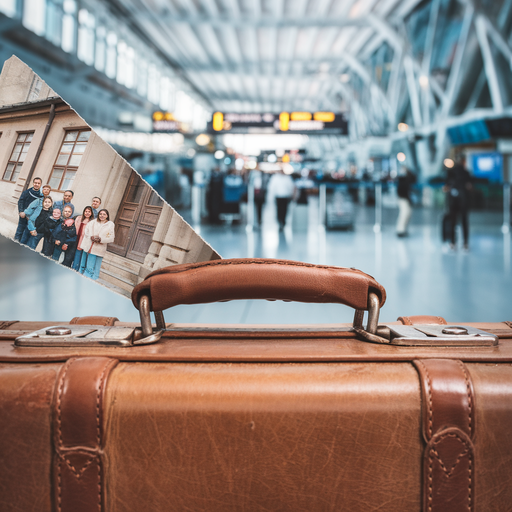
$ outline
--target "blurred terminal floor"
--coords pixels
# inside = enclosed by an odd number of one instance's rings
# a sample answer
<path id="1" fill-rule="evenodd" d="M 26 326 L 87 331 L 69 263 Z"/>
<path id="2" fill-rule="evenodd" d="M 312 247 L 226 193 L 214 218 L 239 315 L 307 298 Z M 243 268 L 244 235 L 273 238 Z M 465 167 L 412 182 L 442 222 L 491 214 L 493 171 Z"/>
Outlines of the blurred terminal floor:
<path id="1" fill-rule="evenodd" d="M 510 234 L 501 234 L 502 216 L 500 212 L 473 211 L 470 215 L 470 250 L 467 254 L 459 248 L 454 253 L 443 246 L 440 236 L 441 211 L 423 208 L 414 209 L 408 238 L 397 238 L 394 227 L 397 209 L 384 209 L 382 231 L 374 233 L 374 208 L 358 207 L 356 211 L 356 225 L 353 231 L 327 231 L 319 229 L 314 210 L 305 206 L 295 206 L 288 216 L 291 220 L 283 232 L 279 232 L 270 207 L 266 210 L 262 228 L 249 233 L 244 225 L 201 226 L 198 231 L 224 258 L 257 257 L 290 259 L 314 263 L 358 268 L 372 275 L 386 288 L 388 299 L 381 312 L 380 321 L 394 321 L 398 316 L 423 314 L 444 316 L 449 322 L 490 321 L 512 321 L 512 269 Z M 76 316 L 97 315 L 115 316 L 124 321 L 138 321 L 138 313 L 129 300 L 5 238 L 0 237 L 0 320 L 38 320 L 67 321 Z M 295 324 L 352 322 L 354 312 L 346 306 L 257 301 L 237 301 L 224 303 L 176 307 L 165 314 L 166 322 L 203 323 Z"/>

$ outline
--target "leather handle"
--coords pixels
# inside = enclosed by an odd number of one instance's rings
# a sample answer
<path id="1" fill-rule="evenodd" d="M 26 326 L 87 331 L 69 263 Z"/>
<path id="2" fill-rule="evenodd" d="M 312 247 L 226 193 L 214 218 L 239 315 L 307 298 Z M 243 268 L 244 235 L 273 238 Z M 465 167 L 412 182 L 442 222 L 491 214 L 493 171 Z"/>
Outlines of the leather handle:
<path id="1" fill-rule="evenodd" d="M 310 264 L 285 260 L 267 259 L 228 259 L 172 266 L 161 269 L 149 274 L 145 280 L 134 288 L 131 299 L 138 310 L 141 296 L 148 295 L 151 311 L 161 311 L 180 304 L 194 304 L 233 300 L 254 299 L 280 300 L 313 303 L 340 303 L 361 310 L 368 310 L 368 298 L 370 292 L 376 292 L 381 308 L 386 298 L 385 289 L 372 277 L 358 270 L 346 268 Z"/>

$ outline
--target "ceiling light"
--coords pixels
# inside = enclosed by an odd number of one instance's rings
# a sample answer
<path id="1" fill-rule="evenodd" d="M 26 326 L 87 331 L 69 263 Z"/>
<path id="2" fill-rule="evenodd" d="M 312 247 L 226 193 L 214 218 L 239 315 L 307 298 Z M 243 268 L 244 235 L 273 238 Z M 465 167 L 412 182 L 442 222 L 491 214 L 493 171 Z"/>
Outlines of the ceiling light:
<path id="1" fill-rule="evenodd" d="M 220 160 L 220 159 L 224 158 L 225 154 L 224 151 L 220 150 L 216 150 L 218 151 L 215 151 L 214 156 L 215 158 Z"/>
<path id="2" fill-rule="evenodd" d="M 402 152 L 401 152 L 397 154 L 397 160 L 400 162 L 404 162 L 406 159 L 406 155 Z"/>
<path id="3" fill-rule="evenodd" d="M 428 88 L 429 84 L 429 77 L 425 75 L 421 75 L 419 78 L 419 83 L 421 87 L 425 89 Z"/>
<path id="4" fill-rule="evenodd" d="M 289 175 L 293 174 L 294 170 L 293 166 L 292 165 L 288 163 L 284 163 L 282 169 L 283 167 L 283 172 L 288 175 Z"/>
<path id="5" fill-rule="evenodd" d="M 398 126 L 398 130 L 402 132 L 406 132 L 409 128 L 409 126 L 405 123 L 399 123 Z"/>
<path id="6" fill-rule="evenodd" d="M 448 158 L 443 161 L 444 165 L 448 168 L 453 168 L 455 164 L 454 165 L 454 160 Z"/>
<path id="7" fill-rule="evenodd" d="M 350 75 L 348 73 L 344 73 L 340 75 L 340 79 L 342 83 L 348 83 L 350 80 Z"/>
<path id="8" fill-rule="evenodd" d="M 196 138 L 195 140 L 198 145 L 201 146 L 205 146 L 209 144 L 210 142 L 210 138 L 208 135 L 204 134 L 199 134 Z"/>

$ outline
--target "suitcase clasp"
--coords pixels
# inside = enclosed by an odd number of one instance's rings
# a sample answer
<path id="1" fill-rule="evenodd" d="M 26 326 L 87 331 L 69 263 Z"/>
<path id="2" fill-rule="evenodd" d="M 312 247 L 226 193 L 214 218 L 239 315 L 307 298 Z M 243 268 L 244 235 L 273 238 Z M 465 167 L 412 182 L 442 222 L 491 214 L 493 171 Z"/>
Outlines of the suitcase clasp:
<path id="1" fill-rule="evenodd" d="M 47 327 L 19 337 L 15 339 L 15 346 L 26 347 L 43 347 L 47 346 L 58 347 L 97 347 L 101 346 L 120 347 L 126 347 L 156 343 L 161 338 L 162 332 L 161 330 L 152 333 L 148 336 L 144 336 L 140 328 L 117 326 L 111 326 L 107 327 L 94 325 L 57 325 L 55 326 Z"/>
<path id="2" fill-rule="evenodd" d="M 494 346 L 498 345 L 499 340 L 497 336 L 482 330 L 470 326 L 452 325 L 387 325 L 378 328 L 379 334 L 385 335 L 389 340 L 389 345 L 412 346 L 430 346 L 434 347 L 445 346 L 476 347 L 481 346 Z"/>

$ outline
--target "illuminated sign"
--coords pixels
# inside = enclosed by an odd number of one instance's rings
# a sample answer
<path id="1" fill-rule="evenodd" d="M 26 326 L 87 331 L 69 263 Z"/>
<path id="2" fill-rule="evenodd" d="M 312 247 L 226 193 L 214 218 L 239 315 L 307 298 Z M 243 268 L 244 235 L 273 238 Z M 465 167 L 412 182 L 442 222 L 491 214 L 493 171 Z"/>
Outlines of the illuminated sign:
<path id="1" fill-rule="evenodd" d="M 257 134 L 266 133 L 270 134 L 279 133 L 310 133 L 348 135 L 348 122 L 344 114 L 337 114 L 333 112 L 298 112 L 282 112 L 278 114 L 268 113 L 231 113 L 215 112 L 208 126 L 209 133 L 253 133 Z"/>
<path id="2" fill-rule="evenodd" d="M 175 119 L 173 114 L 169 112 L 155 111 L 152 116 L 153 126 L 153 133 L 174 133 L 182 131 L 182 127 L 180 122 Z"/>

